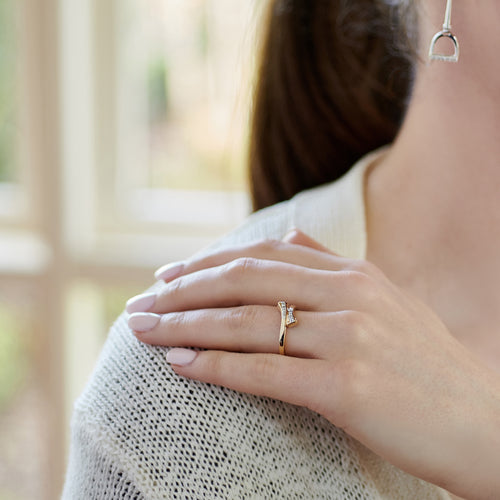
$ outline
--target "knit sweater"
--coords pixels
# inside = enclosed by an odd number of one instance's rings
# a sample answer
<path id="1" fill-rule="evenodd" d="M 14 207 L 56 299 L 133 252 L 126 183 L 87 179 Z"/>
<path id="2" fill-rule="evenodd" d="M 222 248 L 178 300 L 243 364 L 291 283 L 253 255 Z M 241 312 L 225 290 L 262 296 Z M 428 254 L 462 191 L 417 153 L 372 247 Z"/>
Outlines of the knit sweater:
<path id="1" fill-rule="evenodd" d="M 95 370 L 84 391 L 75 404 L 72 426 L 72 439 L 63 499 L 337 499 L 358 500 L 381 499 L 430 500 L 450 498 L 443 490 L 404 473 L 380 458 L 322 417 L 305 408 L 262 397 L 245 394 L 183 378 L 175 374 L 165 360 L 166 348 L 149 346 L 137 341 L 127 325 L 125 312 L 112 327 Z M 366 169 L 378 152 L 361 159 L 341 180 L 300 193 L 292 199 L 253 214 L 241 227 L 204 251 L 267 238 L 280 239 L 292 227 L 298 228 L 339 254 L 354 258 L 365 258 L 366 240 L 363 181 Z"/>

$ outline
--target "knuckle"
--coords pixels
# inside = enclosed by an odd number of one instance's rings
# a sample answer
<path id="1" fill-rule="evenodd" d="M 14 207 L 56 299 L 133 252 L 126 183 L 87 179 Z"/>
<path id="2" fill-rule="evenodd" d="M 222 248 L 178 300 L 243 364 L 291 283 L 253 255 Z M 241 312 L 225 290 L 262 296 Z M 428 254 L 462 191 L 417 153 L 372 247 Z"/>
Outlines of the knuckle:
<path id="1" fill-rule="evenodd" d="M 177 311 L 179 312 L 170 313 L 168 317 L 168 327 L 174 331 L 182 328 L 186 326 L 188 322 L 187 311 Z"/>
<path id="2" fill-rule="evenodd" d="M 343 319 L 345 335 L 350 346 L 359 347 L 357 348 L 367 345 L 371 338 L 371 325 L 370 316 L 366 313 L 358 311 L 347 311 L 343 313 Z"/>
<path id="3" fill-rule="evenodd" d="M 365 273 L 357 271 L 348 271 L 347 274 L 346 279 L 348 282 L 349 286 L 356 290 L 359 295 L 366 301 L 372 302 L 376 300 L 380 297 L 380 289 L 377 282 L 369 275 Z"/>
<path id="4" fill-rule="evenodd" d="M 255 247 L 257 254 L 265 256 L 270 254 L 274 254 L 277 251 L 281 250 L 284 246 L 283 242 L 279 240 L 271 239 L 264 239 L 256 244 Z"/>
<path id="5" fill-rule="evenodd" d="M 237 308 L 233 308 L 225 317 L 226 325 L 230 331 L 240 332 L 248 331 L 251 325 L 255 325 L 256 319 L 257 311 L 256 307 L 252 306 L 242 306 Z"/>
<path id="6" fill-rule="evenodd" d="M 350 270 L 359 272 L 360 273 L 365 274 L 374 278 L 380 278 L 384 276 L 383 273 L 376 265 L 369 261 L 361 259 L 357 259 L 352 261 L 349 267 Z"/>
<path id="7" fill-rule="evenodd" d="M 357 259 L 350 262 L 349 269 L 351 270 L 366 274 L 369 274 L 375 266 L 368 261 L 366 260 L 361 259 Z"/>
<path id="8" fill-rule="evenodd" d="M 248 273 L 253 271 L 257 268 L 258 264 L 258 260 L 252 257 L 240 257 L 227 264 L 224 268 L 224 275 L 227 280 L 231 282 L 236 282 L 244 278 Z"/>
<path id="9" fill-rule="evenodd" d="M 270 355 L 261 355 L 256 358 L 255 363 L 255 374 L 263 387 L 267 384 L 269 384 L 269 380 L 274 380 L 277 376 L 278 370 L 278 366 L 276 362 L 275 357 Z"/>
<path id="10" fill-rule="evenodd" d="M 351 331 L 357 329 L 362 321 L 363 321 L 361 312 L 353 310 L 348 310 L 338 314 L 341 314 L 344 327 L 347 331 Z"/>
<path id="11" fill-rule="evenodd" d="M 204 359 L 205 361 L 204 366 L 204 370 L 211 375 L 213 382 L 217 384 L 222 378 L 224 374 L 224 360 L 223 353 L 219 352 L 212 352 L 208 353 L 205 353 Z"/>
<path id="12" fill-rule="evenodd" d="M 169 283 L 168 284 L 166 290 L 170 299 L 176 298 L 177 296 L 181 295 L 184 289 L 185 280 L 184 277 L 180 277 Z"/>

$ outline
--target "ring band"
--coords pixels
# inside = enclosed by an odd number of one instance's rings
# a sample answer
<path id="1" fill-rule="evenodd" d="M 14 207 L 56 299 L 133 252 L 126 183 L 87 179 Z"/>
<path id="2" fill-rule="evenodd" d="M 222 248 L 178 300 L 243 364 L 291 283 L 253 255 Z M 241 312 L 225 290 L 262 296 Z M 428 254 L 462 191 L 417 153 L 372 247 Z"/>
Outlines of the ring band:
<path id="1" fill-rule="evenodd" d="M 294 305 L 288 306 L 285 301 L 279 301 L 277 306 L 281 313 L 281 321 L 279 337 L 279 355 L 285 355 L 285 344 L 286 340 L 287 328 L 290 327 L 296 326 L 298 322 L 294 315 L 295 307 Z"/>

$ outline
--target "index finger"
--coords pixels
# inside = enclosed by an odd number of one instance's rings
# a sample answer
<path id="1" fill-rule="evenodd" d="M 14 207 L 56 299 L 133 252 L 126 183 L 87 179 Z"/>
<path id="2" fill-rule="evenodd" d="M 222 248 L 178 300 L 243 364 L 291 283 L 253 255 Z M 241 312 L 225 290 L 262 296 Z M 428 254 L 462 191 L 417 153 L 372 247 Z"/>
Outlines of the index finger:
<path id="1" fill-rule="evenodd" d="M 199 258 L 194 257 L 188 261 L 168 264 L 160 268 L 155 274 L 156 279 L 168 282 L 178 277 L 212 267 L 217 267 L 242 257 L 248 257 L 263 260 L 279 261 L 313 269 L 336 271 L 343 270 L 349 267 L 353 260 L 339 256 L 331 252 L 277 240 L 264 240 L 249 244 L 230 247 Z"/>

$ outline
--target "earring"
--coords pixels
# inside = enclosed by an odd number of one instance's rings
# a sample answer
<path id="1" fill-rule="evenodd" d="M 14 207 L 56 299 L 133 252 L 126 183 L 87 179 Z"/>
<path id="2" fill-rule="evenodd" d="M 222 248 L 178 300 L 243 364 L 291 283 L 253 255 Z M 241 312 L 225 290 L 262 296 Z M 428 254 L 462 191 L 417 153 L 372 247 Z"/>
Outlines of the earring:
<path id="1" fill-rule="evenodd" d="M 436 33 L 432 39 L 429 51 L 429 60 L 437 60 L 449 62 L 458 62 L 459 56 L 459 43 L 457 37 L 451 32 L 451 22 L 452 0 L 447 0 L 445 18 L 442 31 Z M 454 51 L 453 55 L 446 55 L 436 52 L 436 43 L 442 38 L 446 38 L 450 39 L 454 47 Z"/>

